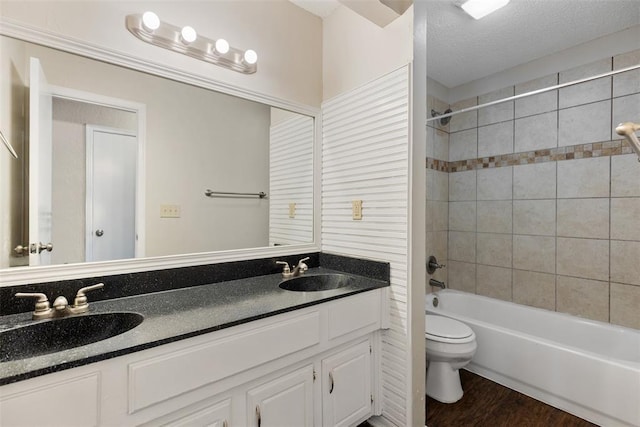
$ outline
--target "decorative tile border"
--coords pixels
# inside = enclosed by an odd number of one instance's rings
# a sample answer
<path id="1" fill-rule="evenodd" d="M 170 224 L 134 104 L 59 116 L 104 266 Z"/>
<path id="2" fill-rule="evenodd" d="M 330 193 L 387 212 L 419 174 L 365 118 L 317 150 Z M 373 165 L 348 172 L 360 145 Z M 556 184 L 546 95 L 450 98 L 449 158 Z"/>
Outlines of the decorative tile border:
<path id="1" fill-rule="evenodd" d="M 449 162 L 443 160 L 435 159 L 427 157 L 426 162 L 426 167 L 427 169 L 431 169 L 443 172 L 448 172 L 449 170 Z"/>
<path id="2" fill-rule="evenodd" d="M 597 157 L 603 157 L 626 154 L 632 154 L 631 147 L 622 140 L 609 141 L 554 148 L 502 155 L 473 159 L 450 162 L 429 158 L 426 159 L 426 168 L 448 173 L 491 168 L 539 163 Z"/>

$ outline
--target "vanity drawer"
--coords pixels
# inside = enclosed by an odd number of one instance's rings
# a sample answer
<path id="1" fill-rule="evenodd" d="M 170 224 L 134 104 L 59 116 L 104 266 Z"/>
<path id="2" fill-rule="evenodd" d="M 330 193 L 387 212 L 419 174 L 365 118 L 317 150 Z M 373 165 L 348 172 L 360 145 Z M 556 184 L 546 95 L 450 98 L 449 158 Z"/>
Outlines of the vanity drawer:
<path id="1" fill-rule="evenodd" d="M 129 364 L 128 372 L 129 392 L 129 414 L 144 408 L 260 365 L 320 343 L 320 314 L 315 311 L 282 321 L 222 338 L 142 361 Z"/>
<path id="2" fill-rule="evenodd" d="M 60 380 L 54 381 L 48 376 L 33 379 L 23 383 L 18 383 L 3 387 L 2 394 L 0 398 L 0 425 L 16 427 L 21 426 L 40 426 L 44 425 L 55 426 L 98 426 L 100 373 L 92 373 L 92 374 Z M 19 391 L 11 393 L 12 385 Z M 30 384 L 29 388 L 24 388 L 26 384 Z M 61 373 L 62 377 L 68 373 Z"/>
<path id="3" fill-rule="evenodd" d="M 328 338 L 331 340 L 362 329 L 367 328 L 372 330 L 380 328 L 380 302 L 381 300 L 379 292 L 367 292 L 336 301 L 328 309 Z"/>

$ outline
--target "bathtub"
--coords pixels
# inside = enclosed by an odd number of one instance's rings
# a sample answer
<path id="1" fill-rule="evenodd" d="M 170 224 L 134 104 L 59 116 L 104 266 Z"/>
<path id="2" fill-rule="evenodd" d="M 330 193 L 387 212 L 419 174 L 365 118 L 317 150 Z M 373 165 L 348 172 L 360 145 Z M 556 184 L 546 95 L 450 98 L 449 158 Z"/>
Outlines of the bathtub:
<path id="1" fill-rule="evenodd" d="M 426 312 L 458 319 L 471 327 L 477 336 L 478 349 L 467 369 L 493 381 L 602 426 L 640 426 L 640 331 L 562 314 L 453 290 L 445 290 L 426 295 Z M 434 298 L 439 300 L 436 308 Z"/>

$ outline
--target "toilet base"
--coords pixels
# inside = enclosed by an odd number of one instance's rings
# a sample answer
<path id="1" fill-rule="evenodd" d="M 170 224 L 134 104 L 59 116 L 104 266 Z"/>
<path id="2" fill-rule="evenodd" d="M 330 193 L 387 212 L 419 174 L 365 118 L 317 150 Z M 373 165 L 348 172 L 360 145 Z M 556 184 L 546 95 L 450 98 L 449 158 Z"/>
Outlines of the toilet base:
<path id="1" fill-rule="evenodd" d="M 442 403 L 454 403 L 461 399 L 463 395 L 458 369 L 453 369 L 451 363 L 444 362 L 430 361 L 427 369 L 426 390 L 426 394 L 430 397 Z"/>

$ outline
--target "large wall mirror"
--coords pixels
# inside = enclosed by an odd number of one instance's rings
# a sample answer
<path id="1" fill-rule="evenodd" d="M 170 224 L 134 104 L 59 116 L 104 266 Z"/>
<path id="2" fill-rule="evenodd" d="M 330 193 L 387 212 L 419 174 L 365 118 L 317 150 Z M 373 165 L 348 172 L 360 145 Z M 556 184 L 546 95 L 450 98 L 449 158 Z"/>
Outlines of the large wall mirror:
<path id="1" fill-rule="evenodd" d="M 37 265 L 63 265 L 313 243 L 314 117 L 103 62 L 5 36 L 0 36 L 2 131 L 15 145 L 19 157 L 5 162 L 0 191 L 3 202 L 3 228 L 0 265 L 4 270 Z"/>

